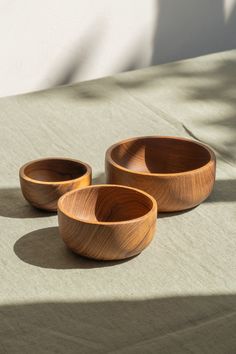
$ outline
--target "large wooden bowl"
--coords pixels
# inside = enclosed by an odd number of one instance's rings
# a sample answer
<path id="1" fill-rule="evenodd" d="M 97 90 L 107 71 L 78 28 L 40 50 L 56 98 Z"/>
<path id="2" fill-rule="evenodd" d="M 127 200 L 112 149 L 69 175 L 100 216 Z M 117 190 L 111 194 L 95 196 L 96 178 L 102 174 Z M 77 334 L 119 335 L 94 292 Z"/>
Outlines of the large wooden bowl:
<path id="1" fill-rule="evenodd" d="M 140 253 L 152 240 L 155 228 L 157 215 L 157 205 L 155 199 L 150 196 L 146 193 L 129 187 L 113 185 L 93 185 L 68 193 L 61 197 L 58 203 L 58 208 L 59 230 L 62 237 L 67 246 L 75 252 L 83 256 L 100 260 L 113 260 L 124 259 Z"/>
<path id="2" fill-rule="evenodd" d="M 168 212 L 179 211 L 191 208 L 197 205 L 206 199 L 212 191 L 215 179 L 216 160 L 213 151 L 208 147 L 196 141 L 183 138 L 173 137 L 150 136 L 128 139 L 113 145 L 106 151 L 106 169 L 107 183 L 131 186 L 145 191 L 153 196 L 156 200 L 158 204 L 158 208 L 160 212 Z"/>
<path id="3" fill-rule="evenodd" d="M 22 192 L 26 200 L 35 207 L 49 211 L 56 211 L 58 200 L 64 193 L 91 184 L 91 167 L 83 162 L 77 160 L 65 158 L 46 158 L 29 162 L 20 168 L 19 174 Z"/>

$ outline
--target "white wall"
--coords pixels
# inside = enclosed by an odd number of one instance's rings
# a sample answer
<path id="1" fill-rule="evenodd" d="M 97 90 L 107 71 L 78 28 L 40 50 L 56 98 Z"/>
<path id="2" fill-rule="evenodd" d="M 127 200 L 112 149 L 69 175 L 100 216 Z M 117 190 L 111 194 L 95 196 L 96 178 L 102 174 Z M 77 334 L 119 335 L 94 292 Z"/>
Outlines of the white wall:
<path id="1" fill-rule="evenodd" d="M 108 75 L 121 71 L 130 70 L 151 65 L 236 47 L 236 0 L 66 0 L 13 0 L 0 0 L 0 96 L 26 92 Z"/>

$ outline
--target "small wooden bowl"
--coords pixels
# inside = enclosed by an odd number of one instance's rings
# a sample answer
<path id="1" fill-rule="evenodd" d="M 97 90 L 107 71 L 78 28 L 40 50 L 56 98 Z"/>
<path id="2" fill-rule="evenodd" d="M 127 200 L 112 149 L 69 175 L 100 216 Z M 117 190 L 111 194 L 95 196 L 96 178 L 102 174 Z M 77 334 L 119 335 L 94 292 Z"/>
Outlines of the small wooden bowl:
<path id="1" fill-rule="evenodd" d="M 61 197 L 58 203 L 58 210 L 59 228 L 61 236 L 67 246 L 76 253 L 86 257 L 101 260 L 116 260 L 128 258 L 140 253 L 151 241 L 153 237 L 156 223 L 157 213 L 157 205 L 155 199 L 150 196 L 146 193 L 133 188 L 115 185 L 93 185 L 68 193 Z"/>
<path id="2" fill-rule="evenodd" d="M 160 212 L 168 212 L 179 211 L 191 208 L 199 204 L 207 198 L 212 191 L 215 179 L 216 161 L 215 156 L 212 150 L 206 146 L 196 141 L 183 138 L 174 137 L 152 136 L 128 139 L 113 145 L 106 151 L 106 169 L 107 183 L 131 186 L 145 191 L 153 196 L 156 200 L 158 204 L 158 208 Z"/>
<path id="3" fill-rule="evenodd" d="M 90 166 L 80 161 L 66 158 L 56 158 L 46 158 L 32 161 L 22 166 L 19 172 L 20 182 L 23 195 L 27 201 L 35 207 L 49 211 L 56 211 L 58 199 L 66 192 L 91 184 L 91 178 L 92 172 Z"/>

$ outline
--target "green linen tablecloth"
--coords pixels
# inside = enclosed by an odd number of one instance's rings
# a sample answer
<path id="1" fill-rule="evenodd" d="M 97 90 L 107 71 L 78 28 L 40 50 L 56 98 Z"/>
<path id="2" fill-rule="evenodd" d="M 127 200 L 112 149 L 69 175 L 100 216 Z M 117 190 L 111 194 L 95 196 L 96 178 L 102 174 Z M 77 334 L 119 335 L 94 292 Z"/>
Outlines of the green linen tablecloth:
<path id="1" fill-rule="evenodd" d="M 236 51 L 229 51 L 117 75 L 116 76 L 34 93 L 0 99 L 0 155 L 1 159 L 0 192 L 0 354 L 75 353 L 199 353 L 230 354 L 236 353 L 236 78 Z M 67 251 L 58 234 L 56 215 L 50 215 L 33 209 L 23 200 L 19 187 L 18 170 L 21 165 L 30 160 L 42 157 L 55 156 L 73 157 L 89 163 L 93 167 L 94 183 L 104 182 L 104 151 L 113 143 L 122 139 L 139 135 L 167 135 L 191 137 L 212 146 L 217 154 L 217 179 L 213 193 L 203 204 L 186 213 L 159 215 L 157 233 L 151 245 L 140 255 L 128 261 L 107 263 L 102 263 L 84 259 Z"/>

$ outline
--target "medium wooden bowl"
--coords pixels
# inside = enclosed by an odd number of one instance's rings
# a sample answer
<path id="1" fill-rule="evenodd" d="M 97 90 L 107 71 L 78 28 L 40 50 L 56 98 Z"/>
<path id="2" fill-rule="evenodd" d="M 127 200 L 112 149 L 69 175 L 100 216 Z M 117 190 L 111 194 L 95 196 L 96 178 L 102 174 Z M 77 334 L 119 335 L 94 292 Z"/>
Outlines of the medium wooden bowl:
<path id="1" fill-rule="evenodd" d="M 131 186 L 145 191 L 153 196 L 156 200 L 158 204 L 158 210 L 161 212 L 168 212 L 179 211 L 191 208 L 199 204 L 207 198 L 212 191 L 215 179 L 216 161 L 213 151 L 208 147 L 196 141 L 183 138 L 174 137 L 152 136 L 128 139 L 113 145 L 106 151 L 106 169 L 107 183 Z"/>
<path id="2" fill-rule="evenodd" d="M 93 185 L 66 194 L 59 199 L 58 206 L 58 210 L 59 228 L 62 238 L 67 246 L 75 252 L 83 256 L 99 260 L 115 260 L 124 259 L 140 253 L 151 241 L 153 237 L 156 223 L 157 213 L 157 205 L 155 199 L 146 193 L 133 188 L 115 185 Z"/>
<path id="3" fill-rule="evenodd" d="M 56 211 L 58 199 L 66 192 L 91 184 L 91 176 L 92 174 L 90 166 L 80 161 L 66 158 L 46 158 L 37 160 L 29 162 L 20 168 L 19 174 L 22 192 L 26 200 L 35 207 L 49 211 Z"/>

